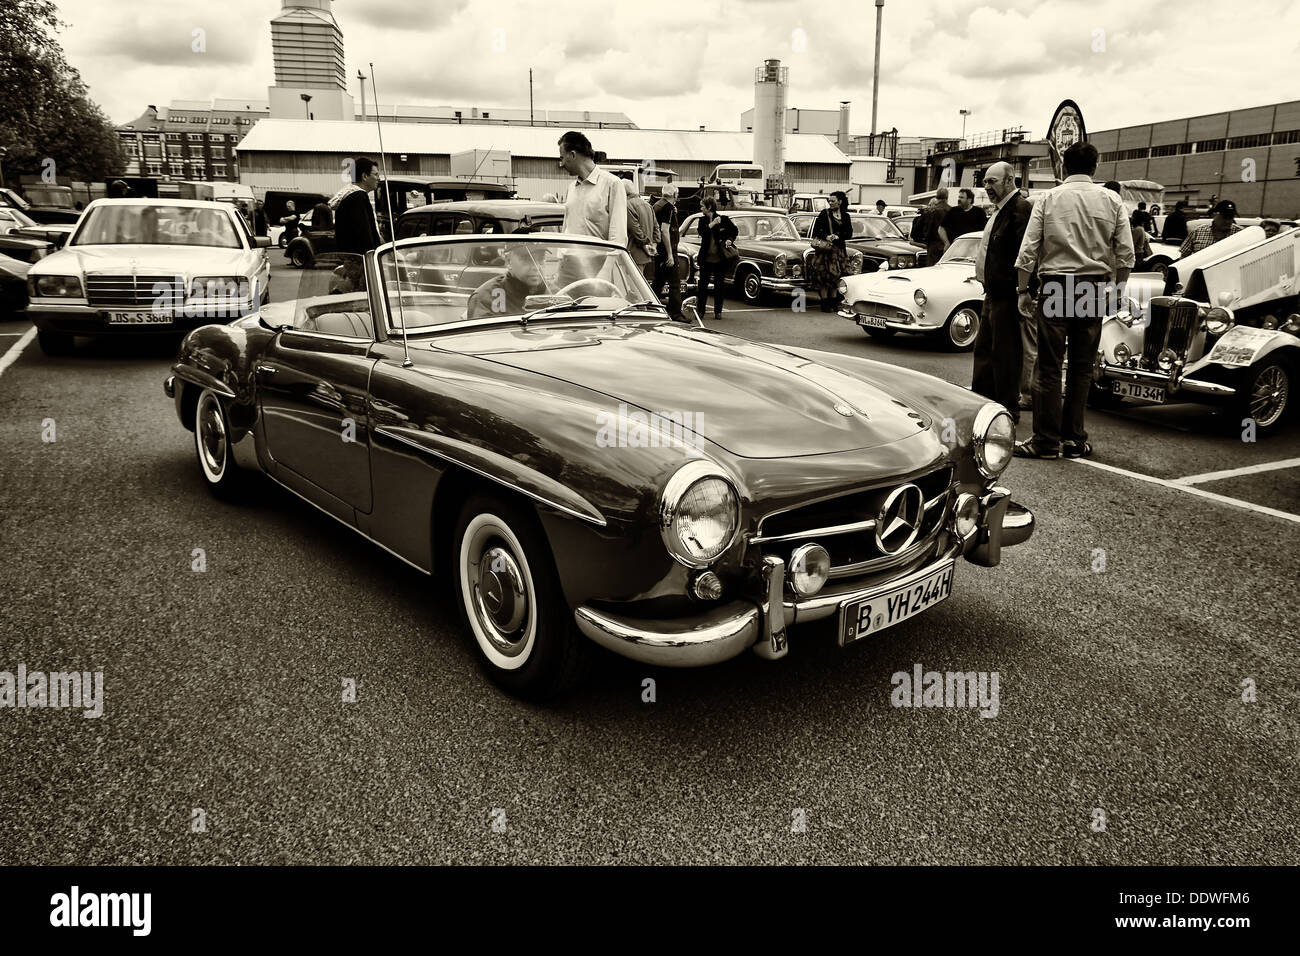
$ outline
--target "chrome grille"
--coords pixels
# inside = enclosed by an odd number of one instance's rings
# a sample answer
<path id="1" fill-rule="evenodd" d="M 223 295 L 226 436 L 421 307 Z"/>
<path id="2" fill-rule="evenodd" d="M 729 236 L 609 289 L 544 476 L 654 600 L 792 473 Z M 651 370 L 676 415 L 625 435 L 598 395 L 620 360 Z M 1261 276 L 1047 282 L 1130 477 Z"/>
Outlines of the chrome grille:
<path id="1" fill-rule="evenodd" d="M 856 302 L 853 309 L 857 315 L 872 317 L 880 317 L 897 322 L 909 322 L 911 318 L 910 314 L 904 309 L 876 302 Z"/>
<path id="2" fill-rule="evenodd" d="M 86 275 L 86 289 L 89 305 L 110 308 L 139 307 L 152 307 L 157 303 L 169 308 L 173 303 L 173 297 L 178 295 L 176 284 L 184 280 L 174 275 Z M 183 302 L 185 289 L 179 289 L 179 298 Z"/>
<path id="3" fill-rule="evenodd" d="M 837 497 L 769 515 L 760 522 L 757 535 L 753 540 L 764 556 L 779 556 L 788 563 L 793 551 L 802 544 L 818 543 L 830 554 L 832 579 L 868 574 L 903 565 L 920 556 L 931 544 L 944 522 L 952 492 L 952 469 L 945 468 L 906 482 L 892 482 L 884 486 Z M 876 543 L 875 526 L 882 507 L 891 493 L 906 484 L 914 484 L 920 489 L 924 506 L 920 528 L 913 542 L 899 553 L 883 553 Z"/>
<path id="4" fill-rule="evenodd" d="M 1184 359 L 1197 328 L 1197 303 L 1187 300 L 1177 300 L 1172 306 L 1153 302 L 1149 309 L 1149 323 L 1146 329 L 1142 354 L 1144 367 L 1155 368 L 1157 357 L 1166 348 L 1170 348 Z"/>

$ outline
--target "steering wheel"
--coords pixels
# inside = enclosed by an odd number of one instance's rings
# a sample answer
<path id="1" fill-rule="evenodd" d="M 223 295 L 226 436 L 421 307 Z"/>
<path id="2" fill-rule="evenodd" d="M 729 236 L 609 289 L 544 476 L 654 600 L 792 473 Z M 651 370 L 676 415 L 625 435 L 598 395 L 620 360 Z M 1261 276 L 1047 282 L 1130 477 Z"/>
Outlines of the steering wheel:
<path id="1" fill-rule="evenodd" d="M 568 295 L 575 300 L 581 296 L 599 295 L 603 292 L 613 297 L 623 298 L 623 292 L 609 280 L 595 277 L 587 277 L 575 281 L 558 290 L 557 295 Z M 573 290 L 581 290 L 577 295 Z"/>

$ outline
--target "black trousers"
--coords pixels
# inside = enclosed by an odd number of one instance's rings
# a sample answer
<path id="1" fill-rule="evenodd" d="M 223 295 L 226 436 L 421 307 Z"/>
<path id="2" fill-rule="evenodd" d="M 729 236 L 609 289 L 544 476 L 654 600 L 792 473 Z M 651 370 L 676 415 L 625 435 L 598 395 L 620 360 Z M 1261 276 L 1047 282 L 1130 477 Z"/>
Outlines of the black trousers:
<path id="1" fill-rule="evenodd" d="M 1014 295 L 1010 297 L 986 295 L 973 351 L 972 391 L 1005 406 L 1015 421 L 1019 421 L 1019 386 L 1023 357 L 1023 342 L 1021 334 L 1021 318 Z"/>
<path id="2" fill-rule="evenodd" d="M 706 304 L 709 285 L 712 279 L 714 285 L 714 315 L 721 315 L 723 304 L 723 292 L 724 278 L 728 263 L 724 260 L 717 262 L 709 262 L 699 258 L 698 263 L 698 274 L 696 290 L 697 307 L 702 316 L 706 310 Z"/>
<path id="3" fill-rule="evenodd" d="M 675 257 L 672 267 L 668 265 L 665 257 L 661 255 L 656 258 L 653 283 L 653 292 L 662 299 L 664 294 L 663 289 L 667 286 L 667 302 L 670 314 L 674 318 L 682 318 L 682 296 L 679 272 L 679 260 Z"/>
<path id="4" fill-rule="evenodd" d="M 1036 309 L 1038 333 L 1038 353 L 1034 389 L 1034 443 L 1041 450 L 1059 450 L 1062 442 L 1082 442 L 1086 440 L 1085 413 L 1089 389 L 1092 382 L 1105 305 L 1104 289 L 1107 278 L 1070 277 L 1069 293 L 1058 300 L 1055 308 L 1050 307 L 1052 283 L 1064 277 L 1044 277 L 1043 288 Z M 1063 399 L 1061 391 L 1062 370 L 1067 356 L 1069 363 Z"/>

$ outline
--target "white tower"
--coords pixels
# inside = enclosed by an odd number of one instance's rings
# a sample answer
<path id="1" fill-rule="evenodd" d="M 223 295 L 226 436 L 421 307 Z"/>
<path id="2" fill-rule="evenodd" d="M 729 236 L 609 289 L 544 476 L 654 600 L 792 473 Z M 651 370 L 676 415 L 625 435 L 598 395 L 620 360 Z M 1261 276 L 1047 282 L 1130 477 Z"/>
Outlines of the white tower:
<path id="1" fill-rule="evenodd" d="M 267 89 L 271 117 L 332 120 L 352 120 L 356 117 L 354 103 L 347 89 L 342 32 L 332 14 L 332 0 L 282 0 L 282 11 L 271 22 L 275 84 Z"/>
<path id="2" fill-rule="evenodd" d="M 784 177 L 784 144 L 788 75 L 788 68 L 780 67 L 780 60 L 769 59 L 755 71 L 755 101 L 753 127 L 753 162 L 762 166 L 767 177 Z"/>

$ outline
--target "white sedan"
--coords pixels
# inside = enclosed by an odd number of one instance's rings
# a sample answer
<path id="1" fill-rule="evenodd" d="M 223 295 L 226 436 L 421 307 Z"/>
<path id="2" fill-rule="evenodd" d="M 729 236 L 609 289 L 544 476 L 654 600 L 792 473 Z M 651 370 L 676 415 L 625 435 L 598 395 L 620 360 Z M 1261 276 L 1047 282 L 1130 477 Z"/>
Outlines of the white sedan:
<path id="1" fill-rule="evenodd" d="M 849 276 L 841 281 L 839 289 L 844 301 L 838 315 L 856 322 L 870 336 L 883 338 L 902 332 L 937 336 L 954 350 L 972 349 L 978 331 L 983 300 L 983 287 L 975 278 L 975 257 L 981 236 L 978 231 L 963 235 L 951 244 L 938 263 L 926 267 Z"/>
<path id="2" fill-rule="evenodd" d="M 75 336 L 95 336 L 149 332 L 178 332 L 247 315 L 269 299 L 268 237 L 254 237 L 236 209 L 227 203 L 176 199 L 100 199 L 88 205 L 66 246 L 32 266 L 28 274 L 28 315 L 37 327 L 39 345 L 47 355 L 67 354 L 72 348 Z"/>

